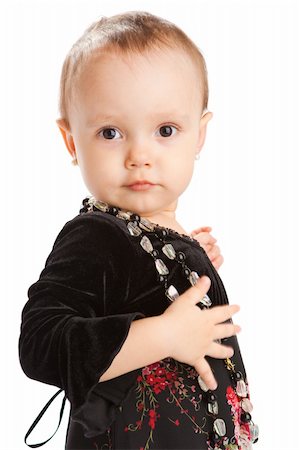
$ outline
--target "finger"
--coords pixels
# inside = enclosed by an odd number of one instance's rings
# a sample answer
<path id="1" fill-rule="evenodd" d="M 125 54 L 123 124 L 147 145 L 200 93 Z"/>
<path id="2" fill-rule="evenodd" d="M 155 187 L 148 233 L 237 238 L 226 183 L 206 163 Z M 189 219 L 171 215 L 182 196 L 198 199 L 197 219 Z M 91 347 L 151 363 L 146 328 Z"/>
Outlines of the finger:
<path id="1" fill-rule="evenodd" d="M 232 357 L 234 353 L 234 349 L 232 347 L 220 344 L 213 342 L 209 347 L 207 353 L 205 354 L 214 358 L 223 359 Z"/>
<path id="2" fill-rule="evenodd" d="M 207 232 L 200 232 L 193 236 L 202 244 L 206 244 L 205 245 L 209 244 L 213 244 L 218 241 L 209 233 Z"/>
<path id="3" fill-rule="evenodd" d="M 186 298 L 193 304 L 195 305 L 200 302 L 200 301 L 210 288 L 211 282 L 210 278 L 205 275 L 198 278 L 195 285 L 191 287 L 180 296 L 184 298 L 185 300 L 186 302 Z"/>
<path id="4" fill-rule="evenodd" d="M 221 306 L 216 306 L 210 309 L 205 311 L 206 313 L 210 313 L 213 321 L 218 324 L 224 322 L 229 319 L 236 313 L 240 311 L 240 306 L 238 305 L 219 305 Z"/>
<path id="5" fill-rule="evenodd" d="M 213 335 L 215 339 L 221 339 L 233 336 L 237 334 L 241 331 L 241 327 L 238 325 L 231 323 L 233 324 L 220 324 L 216 325 Z"/>
<path id="6" fill-rule="evenodd" d="M 208 226 L 202 226 L 204 227 L 200 227 L 192 231 L 192 234 L 197 234 L 205 231 L 210 232 L 212 229 L 212 227 Z"/>
<path id="7" fill-rule="evenodd" d="M 223 263 L 224 261 L 224 259 L 222 255 L 219 255 L 217 258 L 212 261 L 212 263 L 214 266 L 217 271 Z"/>
<path id="8" fill-rule="evenodd" d="M 213 390 L 217 388 L 217 383 L 209 364 L 205 358 L 203 358 L 193 366 L 199 375 L 201 380 L 203 381 L 207 388 Z"/>

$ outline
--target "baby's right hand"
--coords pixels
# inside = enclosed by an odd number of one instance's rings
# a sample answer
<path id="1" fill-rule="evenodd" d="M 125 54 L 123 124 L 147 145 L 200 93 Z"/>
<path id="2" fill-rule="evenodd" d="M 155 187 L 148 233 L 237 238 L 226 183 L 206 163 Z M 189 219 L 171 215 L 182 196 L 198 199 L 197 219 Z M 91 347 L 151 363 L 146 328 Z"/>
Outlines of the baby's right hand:
<path id="1" fill-rule="evenodd" d="M 208 309 L 201 310 L 197 305 L 210 288 L 211 280 L 206 276 L 202 276 L 195 285 L 190 288 L 181 295 L 166 309 L 162 315 L 169 333 L 170 357 L 194 367 L 208 388 L 212 390 L 217 388 L 217 383 L 209 364 L 205 358 L 206 354 L 214 358 L 224 359 L 233 355 L 234 351 L 232 347 L 226 346 L 214 341 L 220 339 L 232 336 L 239 332 L 241 328 L 233 323 L 225 324 L 221 323 L 231 318 L 231 316 L 240 310 L 239 305 L 224 305 L 218 306 Z"/>

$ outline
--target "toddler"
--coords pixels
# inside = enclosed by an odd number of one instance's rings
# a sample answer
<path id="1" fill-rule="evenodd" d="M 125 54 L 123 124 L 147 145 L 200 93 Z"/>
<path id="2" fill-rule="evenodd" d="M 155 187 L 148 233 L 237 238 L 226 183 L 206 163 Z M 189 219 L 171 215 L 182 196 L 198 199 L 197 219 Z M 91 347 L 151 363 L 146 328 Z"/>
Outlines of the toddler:
<path id="1" fill-rule="evenodd" d="M 230 318 L 239 310 L 239 305 L 229 305 L 226 292 L 217 271 L 222 259 L 206 227 L 188 234 L 176 219 L 177 200 L 190 183 L 195 162 L 204 144 L 207 125 L 213 114 L 207 110 L 208 86 L 205 62 L 201 52 L 182 30 L 170 22 L 146 12 L 134 11 L 99 20 L 92 24 L 72 47 L 63 64 L 60 91 L 60 116 L 57 123 L 68 151 L 79 168 L 91 195 L 83 199 L 79 214 L 65 224 L 59 233 L 38 280 L 28 288 L 28 300 L 23 310 L 19 346 L 20 364 L 28 377 L 60 387 L 71 404 L 65 449 L 228 449 L 250 449 L 258 437 L 258 429 L 251 417 L 252 408 L 247 378 L 236 336 L 240 329 Z"/>

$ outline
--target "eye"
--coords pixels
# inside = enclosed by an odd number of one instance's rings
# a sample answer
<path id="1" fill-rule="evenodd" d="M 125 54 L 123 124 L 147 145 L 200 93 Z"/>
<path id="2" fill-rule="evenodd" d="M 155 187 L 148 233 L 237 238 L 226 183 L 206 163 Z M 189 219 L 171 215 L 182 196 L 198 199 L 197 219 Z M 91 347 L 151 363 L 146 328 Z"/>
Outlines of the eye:
<path id="1" fill-rule="evenodd" d="M 160 131 L 162 137 L 170 137 L 173 133 L 172 129 L 178 130 L 177 129 L 175 126 L 169 125 L 164 125 L 159 128 L 159 132 Z"/>
<path id="2" fill-rule="evenodd" d="M 103 139 L 109 140 L 113 140 L 116 136 L 118 132 L 119 136 L 117 137 L 120 137 L 120 135 L 118 131 L 114 128 L 110 127 L 108 127 L 103 129 L 97 134 L 100 136 L 105 138 Z"/>

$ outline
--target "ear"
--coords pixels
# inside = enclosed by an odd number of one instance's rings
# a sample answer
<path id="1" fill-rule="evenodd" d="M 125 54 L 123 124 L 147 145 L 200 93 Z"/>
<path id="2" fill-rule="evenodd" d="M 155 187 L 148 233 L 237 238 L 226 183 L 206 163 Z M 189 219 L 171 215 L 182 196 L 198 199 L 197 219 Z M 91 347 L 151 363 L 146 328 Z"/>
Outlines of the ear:
<path id="1" fill-rule="evenodd" d="M 57 119 L 56 122 L 58 126 L 64 140 L 66 146 L 70 154 L 74 159 L 76 155 L 76 150 L 72 134 L 69 127 L 64 119 Z"/>
<path id="2" fill-rule="evenodd" d="M 207 112 L 201 117 L 200 121 L 199 130 L 199 137 L 197 145 L 197 152 L 198 154 L 201 150 L 204 144 L 206 136 L 207 125 L 210 120 L 212 119 L 213 115 L 213 113 L 211 112 Z"/>

